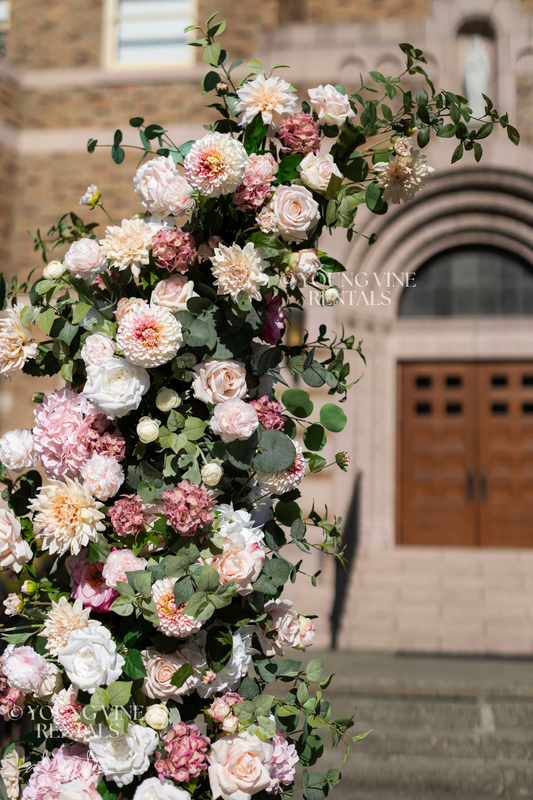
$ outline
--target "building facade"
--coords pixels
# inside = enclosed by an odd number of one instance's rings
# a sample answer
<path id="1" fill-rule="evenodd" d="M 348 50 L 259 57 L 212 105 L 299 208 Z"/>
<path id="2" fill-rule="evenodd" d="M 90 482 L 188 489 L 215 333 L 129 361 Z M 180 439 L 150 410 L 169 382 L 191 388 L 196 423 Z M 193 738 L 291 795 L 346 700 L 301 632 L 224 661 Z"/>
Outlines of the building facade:
<path id="1" fill-rule="evenodd" d="M 328 250 L 347 266 L 340 279 L 344 302 L 333 309 L 320 307 L 311 295 L 305 324 L 312 329 L 322 322 L 361 338 L 368 365 L 353 359 L 353 376 L 364 375 L 348 399 L 349 424 L 345 434 L 327 447 L 351 450 L 353 472 L 312 478 L 306 497 L 344 512 L 348 507 L 356 472 L 361 472 L 360 539 L 343 618 L 340 645 L 345 648 L 460 652 L 533 653 L 533 522 L 533 233 L 533 159 L 533 1 L 523 0 L 319 0 L 228 0 L 221 11 L 230 21 L 222 42 L 232 56 L 291 66 L 290 79 L 303 97 L 307 87 L 329 82 L 355 89 L 370 69 L 395 76 L 404 70 L 398 43 L 407 41 L 424 50 L 436 86 L 467 95 L 475 107 L 484 91 L 521 131 L 523 144 L 516 149 L 501 131 L 483 143 L 485 156 L 479 165 L 470 157 L 450 167 L 450 141 L 440 141 L 426 150 L 435 175 L 413 202 L 382 217 L 360 214 L 358 231 L 379 236 L 372 248 L 360 237 L 349 244 L 339 235 L 328 241 Z M 137 212 L 131 181 L 136 162 L 134 150 L 122 167 L 114 164 L 106 147 L 87 154 L 88 137 L 110 145 L 116 126 L 124 131 L 126 143 L 136 144 L 136 134 L 127 124 L 134 114 L 163 125 L 177 142 L 199 137 L 209 116 L 199 90 L 206 66 L 182 36 L 183 27 L 218 10 L 215 0 L 89 0 L 82 4 L 69 1 L 1 0 L 0 31 L 4 56 L 0 63 L 0 250 L 5 276 L 23 275 L 40 263 L 26 229 L 46 231 L 67 208 L 105 224 L 102 212 L 80 209 L 76 202 L 88 184 L 97 183 L 116 219 Z M 32 406 L 18 399 L 32 390 L 23 375 L 1 389 L 0 414 L 1 428 L 31 426 Z M 333 598 L 333 569 L 316 556 L 316 566 L 325 568 L 319 588 L 310 592 L 304 583 L 294 587 L 295 601 L 323 614 L 317 640 L 326 645 L 329 627 L 324 612 Z"/>

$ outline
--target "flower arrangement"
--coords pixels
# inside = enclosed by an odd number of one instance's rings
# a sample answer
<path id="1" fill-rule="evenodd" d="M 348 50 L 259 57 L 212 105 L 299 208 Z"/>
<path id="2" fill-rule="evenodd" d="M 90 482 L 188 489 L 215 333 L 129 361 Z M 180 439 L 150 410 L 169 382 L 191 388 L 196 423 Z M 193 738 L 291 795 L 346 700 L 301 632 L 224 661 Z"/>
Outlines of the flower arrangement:
<path id="1" fill-rule="evenodd" d="M 475 129 L 464 97 L 436 91 L 422 66 L 424 54 L 405 44 L 406 74 L 423 76 L 431 93 L 401 88 L 401 79 L 371 73 L 372 82 L 350 97 L 340 86 L 317 86 L 300 105 L 294 88 L 253 61 L 238 84 L 232 78 L 241 61 L 231 63 L 216 39 L 226 25 L 211 18 L 193 46 L 202 47 L 209 70 L 202 88 L 217 95 L 210 107 L 220 114 L 202 139 L 176 146 L 161 126 L 134 117 L 130 124 L 140 132 L 142 157 L 132 181 L 143 211 L 117 225 L 113 219 L 103 236 L 73 213 L 34 242 L 47 262 L 50 249 L 68 248 L 62 259 L 48 262 L 41 278 L 18 286 L 0 281 L 5 318 L 0 321 L 0 370 L 7 379 L 20 370 L 35 377 L 60 373 L 67 385 L 46 397 L 37 393 L 34 430 L 9 430 L 0 440 L 5 509 L 0 510 L 0 565 L 21 586 L 3 604 L 14 625 L 2 631 L 6 648 L 0 659 L 0 709 L 6 720 L 30 713 L 36 728 L 8 747 L 1 762 L 4 798 L 27 800 L 185 800 L 191 798 L 247 800 L 302 791 L 306 800 L 322 800 L 341 778 L 339 770 L 309 772 L 323 751 L 320 731 L 329 731 L 335 746 L 362 738 L 348 736 L 354 717 L 333 719 L 323 692 L 331 682 L 318 658 L 303 666 L 294 656 L 313 644 L 314 623 L 280 595 L 302 570 L 285 549 L 291 542 L 305 555 L 313 548 L 338 553 L 340 518 L 301 509 L 299 487 L 305 475 L 336 466 L 346 471 L 350 457 L 340 451 L 330 465 L 320 454 L 328 435 L 343 431 L 350 368 L 345 353 L 363 354 L 352 337 L 330 335 L 323 324 L 316 340 L 289 346 L 282 339 L 292 309 L 303 305 L 305 286 L 319 288 L 327 305 L 340 299 L 327 278 L 344 267 L 319 248 L 322 231 L 342 227 L 351 241 L 359 204 L 380 215 L 393 203 L 408 201 L 433 172 L 420 151 L 433 135 L 458 138 L 452 161 L 471 149 L 479 160 L 482 140 L 498 122 L 516 143 L 519 135 L 487 100 L 486 119 Z M 311 387 L 327 387 L 332 399 L 316 412 L 308 391 L 289 384 L 292 375 Z M 108 212 L 96 185 L 91 185 L 79 203 Z M 119 165 L 126 155 L 119 130 L 110 151 Z M 378 85 L 386 92 L 381 100 L 365 99 Z M 309 526 L 319 530 L 323 541 L 306 536 Z M 18 302 L 17 292 L 29 295 L 29 306 Z M 35 324 L 46 338 L 34 342 Z M 393 112 L 384 98 L 399 99 Z M 304 772 L 295 787 L 297 764 Z"/>

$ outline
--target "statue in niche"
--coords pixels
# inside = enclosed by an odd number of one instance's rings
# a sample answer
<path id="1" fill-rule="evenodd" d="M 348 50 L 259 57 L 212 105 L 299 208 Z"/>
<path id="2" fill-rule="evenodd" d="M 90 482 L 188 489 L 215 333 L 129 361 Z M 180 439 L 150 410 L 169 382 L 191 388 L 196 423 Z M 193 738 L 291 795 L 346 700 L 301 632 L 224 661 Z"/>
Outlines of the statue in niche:
<path id="1" fill-rule="evenodd" d="M 468 103 L 472 110 L 472 116 L 478 118 L 482 117 L 485 112 L 485 102 L 481 94 L 487 94 L 489 86 L 490 74 L 490 60 L 489 55 L 484 37 L 479 34 L 473 34 L 470 38 L 468 50 L 465 61 L 464 74 L 464 81 L 465 91 Z"/>

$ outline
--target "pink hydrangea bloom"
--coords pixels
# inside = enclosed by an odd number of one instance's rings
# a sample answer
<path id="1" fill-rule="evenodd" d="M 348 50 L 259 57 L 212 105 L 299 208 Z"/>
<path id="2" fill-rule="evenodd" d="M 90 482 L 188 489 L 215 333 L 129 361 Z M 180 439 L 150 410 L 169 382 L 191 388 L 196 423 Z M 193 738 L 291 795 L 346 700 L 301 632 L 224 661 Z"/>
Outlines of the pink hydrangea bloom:
<path id="1" fill-rule="evenodd" d="M 234 203 L 242 211 L 259 209 L 271 196 L 274 177 L 279 166 L 271 154 L 260 155 L 252 154 L 247 161 L 243 178 L 241 183 L 234 195 Z"/>
<path id="2" fill-rule="evenodd" d="M 265 789 L 269 793 L 277 792 L 282 793 L 281 785 L 288 786 L 293 782 L 296 766 L 298 762 L 298 755 L 294 744 L 288 743 L 286 737 L 282 734 L 273 737 L 272 741 L 273 749 L 273 755 L 270 763 L 272 768 L 270 775 L 273 784 Z"/>
<path id="3" fill-rule="evenodd" d="M 254 406 L 260 421 L 264 428 L 278 430 L 282 431 L 287 418 L 282 415 L 282 405 L 278 402 L 265 395 L 255 400 L 252 400 L 250 404 Z"/>
<path id="4" fill-rule="evenodd" d="M 275 345 L 284 335 L 286 323 L 285 318 L 287 313 L 287 309 L 281 309 L 282 299 L 279 295 L 274 296 L 271 292 L 264 296 L 266 303 L 266 312 L 265 325 L 259 337 L 271 345 Z"/>
<path id="5" fill-rule="evenodd" d="M 103 414 L 99 414 L 92 419 L 90 428 L 88 432 L 88 440 L 91 455 L 102 455 L 110 457 L 119 462 L 125 458 L 126 442 L 119 429 L 113 425 L 109 419 Z"/>
<path id="6" fill-rule="evenodd" d="M 195 260 L 197 253 L 194 238 L 191 234 L 183 231 L 179 228 L 169 230 L 161 230 L 156 233 L 152 240 L 152 252 L 156 265 L 162 269 L 174 272 L 186 273 Z"/>
<path id="7" fill-rule="evenodd" d="M 142 531 L 148 519 L 148 515 L 145 511 L 143 502 L 139 495 L 135 494 L 123 494 L 121 498 L 114 503 L 109 512 L 110 517 L 114 533 L 120 536 L 126 537 L 131 535 L 137 537 Z"/>
<path id="8" fill-rule="evenodd" d="M 88 747 L 76 743 L 75 745 L 63 745 L 59 748 L 54 749 L 51 756 L 45 755 L 35 764 L 30 778 L 21 795 L 21 800 L 54 800 L 58 797 L 60 786 L 75 780 L 79 780 L 89 784 L 96 785 L 101 777 L 102 772 L 98 765 L 88 757 Z"/>
<path id="9" fill-rule="evenodd" d="M 179 783 L 182 783 L 199 776 L 201 772 L 207 769 L 207 762 L 206 755 L 210 747 L 211 743 L 208 737 L 201 734 L 195 724 L 187 725 L 181 722 L 174 725 L 164 738 L 164 752 L 157 752 L 157 758 L 155 766 L 160 778 L 172 778 Z"/>
<path id="10" fill-rule="evenodd" d="M 320 146 L 320 140 L 319 125 L 310 114 L 299 112 L 285 117 L 282 123 L 278 134 L 280 139 L 284 145 L 284 149 L 290 150 L 294 153 L 300 153 L 305 154 L 312 153 L 318 153 Z"/>
<path id="11" fill-rule="evenodd" d="M 176 531 L 186 536 L 192 536 L 196 530 L 210 524 L 213 520 L 213 514 L 212 510 L 214 502 L 202 486 L 197 486 L 184 480 L 177 484 L 174 489 L 163 492 L 164 512 L 168 522 Z"/>
<path id="12" fill-rule="evenodd" d="M 58 479 L 78 477 L 80 471 L 90 456 L 89 432 L 93 419 L 98 413 L 83 395 L 77 393 L 67 388 L 65 388 L 45 397 L 43 402 L 35 410 L 34 443 L 35 451 L 42 463 L 48 476 Z"/>
<path id="13" fill-rule="evenodd" d="M 108 611 L 113 602 L 120 594 L 107 585 L 102 575 L 103 563 L 96 562 L 90 563 L 86 560 L 87 549 L 85 548 L 76 556 L 69 556 L 66 560 L 66 566 L 73 583 L 71 597 L 75 599 L 81 599 L 85 608 L 90 608 L 96 611 Z"/>

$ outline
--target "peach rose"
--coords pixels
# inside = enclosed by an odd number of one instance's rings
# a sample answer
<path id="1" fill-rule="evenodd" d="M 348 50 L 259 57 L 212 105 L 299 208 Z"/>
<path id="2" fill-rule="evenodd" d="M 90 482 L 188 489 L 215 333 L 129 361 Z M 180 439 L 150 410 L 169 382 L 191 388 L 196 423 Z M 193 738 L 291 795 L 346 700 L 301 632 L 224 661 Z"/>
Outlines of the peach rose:
<path id="1" fill-rule="evenodd" d="M 283 656 L 285 647 L 296 647 L 300 642 L 300 621 L 298 615 L 293 609 L 293 605 L 292 601 L 286 600 L 276 600 L 268 603 L 265 608 L 272 618 L 272 622 L 269 628 L 265 630 L 259 627 L 257 632 L 259 640 L 265 656 L 272 657 L 276 655 Z M 265 634 L 269 630 L 273 630 L 277 633 L 276 638 L 272 639 L 267 638 Z"/>
<path id="2" fill-rule="evenodd" d="M 193 391 L 196 398 L 206 403 L 222 403 L 231 399 L 241 399 L 246 396 L 247 391 L 245 366 L 239 362 L 227 360 L 223 361 L 210 359 L 204 363 L 196 365 L 193 369 L 196 376 L 193 380 L 192 385 Z"/>
<path id="3" fill-rule="evenodd" d="M 221 585 L 236 580 L 237 594 L 246 595 L 253 591 L 253 584 L 257 579 L 261 571 L 265 556 L 263 548 L 257 542 L 247 546 L 244 537 L 237 532 L 224 537 L 222 553 L 205 561 L 218 571 Z"/>
<path id="4" fill-rule="evenodd" d="M 187 301 L 192 297 L 197 297 L 198 295 L 194 290 L 194 282 L 186 280 L 180 276 L 175 276 L 159 282 L 155 287 L 152 293 L 150 300 L 151 305 L 161 306 L 172 311 L 176 311 L 187 310 Z"/>
<path id="5" fill-rule="evenodd" d="M 24 564 L 31 560 L 32 556 L 32 552 L 29 546 L 22 537 L 21 532 L 21 525 L 18 519 L 14 516 L 12 512 L 6 509 L 0 509 L 0 567 L 4 569 L 8 568 L 12 569 L 16 572 L 20 572 Z"/>
<path id="6" fill-rule="evenodd" d="M 326 193 L 331 175 L 334 174 L 341 178 L 342 176 L 333 159 L 331 154 L 320 156 L 310 152 L 302 161 L 297 168 L 300 173 L 300 178 L 305 185 L 312 190 L 319 193 Z"/>
<path id="7" fill-rule="evenodd" d="M 127 582 L 126 572 L 133 572 L 145 570 L 147 563 L 146 559 L 137 557 L 131 549 L 126 548 L 121 550 L 113 550 L 107 558 L 102 571 L 102 575 L 108 586 L 115 589 L 118 581 Z"/>
<path id="8" fill-rule="evenodd" d="M 270 742 L 261 740 L 256 736 L 245 731 L 240 733 L 224 737 L 214 742 L 208 760 L 210 764 L 208 771 L 213 800 L 221 797 L 225 800 L 250 800 L 251 796 L 271 785 L 270 773 L 271 769 L 270 763 L 273 755 L 273 747 Z"/>
<path id="9" fill-rule="evenodd" d="M 313 644 L 315 632 L 315 627 L 309 618 L 299 614 L 300 629 L 299 632 L 299 642 L 294 647 L 297 649 L 304 651 Z"/>
<path id="10" fill-rule="evenodd" d="M 259 425 L 259 420 L 255 408 L 249 404 L 240 399 L 234 399 L 216 404 L 211 420 L 210 426 L 214 433 L 220 436 L 223 441 L 227 443 L 237 440 L 244 440 L 250 438 Z"/>
<path id="11" fill-rule="evenodd" d="M 100 332 L 91 335 L 87 337 L 81 351 L 81 356 L 85 364 L 95 364 L 107 357 L 115 355 L 115 346 L 113 341 L 106 333 Z"/>
<path id="12" fill-rule="evenodd" d="M 276 189 L 267 208 L 275 216 L 277 232 L 288 242 L 301 242 L 308 238 L 308 232 L 316 226 L 319 220 L 319 208 L 310 191 L 303 186 L 290 186 L 280 185 Z"/>
<path id="13" fill-rule="evenodd" d="M 143 691 L 150 699 L 163 699 L 186 694 L 191 690 L 196 680 L 194 676 L 189 677 L 179 689 L 170 682 L 176 671 L 187 662 L 177 653 L 165 655 L 161 654 L 152 647 L 147 647 L 141 654 L 147 675 L 144 680 Z"/>

